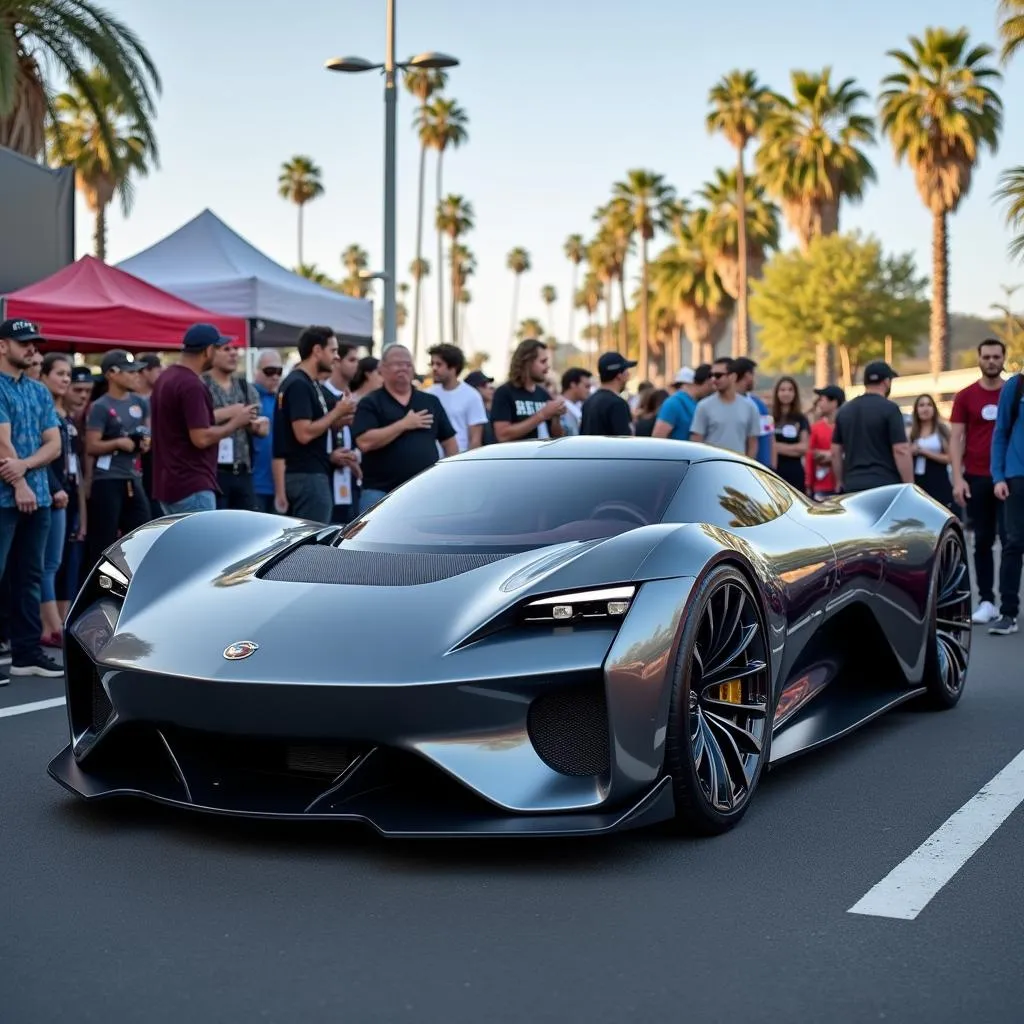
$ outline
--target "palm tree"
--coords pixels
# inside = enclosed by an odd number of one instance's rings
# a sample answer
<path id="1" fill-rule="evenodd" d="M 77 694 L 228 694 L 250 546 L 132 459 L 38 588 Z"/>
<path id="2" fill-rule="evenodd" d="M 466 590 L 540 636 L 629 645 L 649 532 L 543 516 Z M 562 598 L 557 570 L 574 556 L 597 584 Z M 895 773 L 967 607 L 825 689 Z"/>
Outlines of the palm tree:
<path id="1" fill-rule="evenodd" d="M 366 270 L 369 265 L 369 258 L 366 250 L 357 244 L 350 244 L 343 252 L 340 258 L 347 275 L 339 285 L 339 289 L 346 294 L 359 298 L 365 298 L 369 287 L 369 281 L 361 276 L 361 272 Z"/>
<path id="2" fill-rule="evenodd" d="M 96 67 L 89 71 L 81 83 L 54 98 L 52 105 L 53 119 L 46 129 L 47 143 L 53 163 L 74 168 L 77 187 L 84 197 L 87 207 L 95 216 L 94 253 L 102 261 L 106 261 L 106 210 L 116 194 L 126 217 L 130 213 L 134 199 L 133 175 L 144 176 L 148 174 L 149 162 L 158 162 L 156 149 L 150 147 L 144 134 L 133 120 L 114 84 L 102 69 Z M 102 109 L 106 131 L 102 131 L 93 109 L 97 103 Z M 86 88 L 93 98 L 87 99 Z"/>
<path id="3" fill-rule="evenodd" d="M 674 311 L 677 323 L 685 332 L 693 347 L 692 358 L 694 365 L 713 360 L 715 344 L 724 332 L 733 303 L 715 269 L 714 260 L 705 247 L 696 227 L 697 218 L 695 214 L 676 223 L 673 230 L 673 242 L 659 254 L 652 267 L 652 277 L 655 287 L 656 303 Z M 681 344 L 677 343 L 677 361 L 682 362 Z"/>
<path id="4" fill-rule="evenodd" d="M 598 344 L 595 347 L 592 361 L 596 369 L 597 350 L 600 346 L 600 332 L 595 323 L 595 315 L 604 296 L 604 285 L 596 272 L 591 270 L 586 275 L 580 289 L 575 293 L 573 305 L 586 311 L 588 319 L 588 325 L 585 333 L 589 339 L 596 340 Z M 577 339 L 570 338 L 569 342 L 575 346 Z"/>
<path id="5" fill-rule="evenodd" d="M 451 307 L 452 343 L 457 345 L 458 318 L 459 262 L 455 255 L 455 247 L 460 237 L 472 230 L 474 223 L 474 212 L 471 204 L 460 195 L 448 195 L 437 208 L 436 225 L 439 234 L 449 236 L 452 254 L 451 267 L 452 274 L 451 283 Z"/>
<path id="6" fill-rule="evenodd" d="M 1024 166 L 1019 166 L 1008 169 L 1001 175 L 999 188 L 994 197 L 1009 204 L 1006 213 L 1007 226 L 1014 231 L 1015 235 L 1009 246 L 1009 252 L 1012 258 L 1017 259 L 1024 257 Z"/>
<path id="7" fill-rule="evenodd" d="M 625 276 L 626 260 L 633 246 L 634 222 L 630 210 L 622 200 L 613 199 L 610 203 L 598 208 L 593 217 L 599 223 L 598 238 L 607 250 L 605 257 L 609 264 L 614 280 L 617 281 L 621 311 L 619 322 L 619 343 L 624 354 L 629 354 L 630 342 L 628 323 L 628 306 L 625 289 Z M 609 345 L 613 341 L 609 331 Z"/>
<path id="8" fill-rule="evenodd" d="M 555 336 L 555 334 L 552 317 L 554 304 L 557 300 L 557 292 L 554 286 L 549 284 L 542 287 L 541 292 L 541 298 L 547 309 L 549 330 L 548 329 L 549 336 Z M 569 342 L 573 341 L 570 337 Z"/>
<path id="9" fill-rule="evenodd" d="M 586 251 L 582 235 L 578 234 L 572 234 L 567 239 L 562 250 L 572 266 L 572 273 L 570 294 L 575 295 L 577 291 L 577 278 L 579 266 L 585 258 Z M 574 325 L 574 314 L 576 306 L 574 302 L 569 304 L 569 321 L 567 338 L 571 343 L 575 344 Z"/>
<path id="10" fill-rule="evenodd" d="M 612 342 L 612 301 L 613 283 L 617 275 L 618 265 L 615 247 L 609 238 L 599 232 L 597 236 L 587 247 L 587 262 L 602 287 L 605 303 L 605 323 L 602 340 L 603 345 L 610 347 Z"/>
<path id="11" fill-rule="evenodd" d="M 410 67 L 405 70 L 404 80 L 407 91 L 418 100 L 418 114 L 422 113 L 423 109 L 434 94 L 442 91 L 447 83 L 447 75 L 444 71 Z M 416 251 L 415 260 L 422 260 L 422 253 L 425 199 L 426 160 L 429 146 L 421 131 L 420 136 L 420 158 L 418 184 Z M 417 277 L 415 281 L 412 354 L 415 365 L 418 356 L 421 303 L 420 290 L 421 278 Z M 420 121 L 414 121 L 415 126 L 419 126 Z"/>
<path id="12" fill-rule="evenodd" d="M 841 200 L 860 200 L 868 183 L 875 180 L 875 171 L 861 147 L 874 141 L 873 119 L 857 109 L 869 97 L 848 78 L 833 88 L 830 67 L 819 73 L 792 71 L 793 100 L 775 95 L 762 130 L 762 141 L 756 156 L 757 169 L 768 193 L 780 202 L 787 221 L 796 234 L 802 251 L 806 253 L 813 238 L 838 231 Z M 818 343 L 816 350 L 815 386 L 824 387 L 830 377 L 831 348 L 827 342 Z"/>
<path id="13" fill-rule="evenodd" d="M 299 264 L 295 270 L 296 274 L 322 286 L 331 287 L 334 283 L 329 276 L 318 268 L 316 264 Z"/>
<path id="14" fill-rule="evenodd" d="M 45 72 L 55 69 L 78 90 L 109 153 L 118 152 L 116 125 L 109 122 L 110 106 L 91 86 L 92 67 L 110 81 L 113 94 L 119 98 L 118 123 L 128 122 L 148 153 L 157 153 L 152 123 L 155 115 L 154 94 L 161 92 L 160 78 L 151 57 L 136 35 L 115 17 L 89 0 L 3 0 L 0 22 L 0 144 L 34 160 L 46 150 L 46 125 L 53 117 L 51 84 Z"/>
<path id="15" fill-rule="evenodd" d="M 453 99 L 435 98 L 430 102 L 423 105 L 417 113 L 415 121 L 422 145 L 435 150 L 437 154 L 436 179 L 436 203 L 440 205 L 443 193 L 443 156 L 448 147 L 459 148 L 468 138 L 468 115 Z M 440 269 L 443 265 L 443 233 L 437 231 L 438 303 L 439 343 L 444 341 L 444 281 Z"/>
<path id="16" fill-rule="evenodd" d="M 910 36 L 910 51 L 893 50 L 888 53 L 900 67 L 882 80 L 883 90 L 879 99 L 883 131 L 889 136 L 898 161 L 906 160 L 914 172 L 918 192 L 933 217 L 933 284 L 929 355 L 933 375 L 949 366 L 947 215 L 955 212 L 970 189 L 972 172 L 984 145 L 995 151 L 1002 122 L 1002 102 L 990 85 L 1002 77 L 996 68 L 986 62 L 994 51 L 987 45 L 970 46 L 967 29 L 951 30 L 928 28 L 923 39 Z"/>
<path id="17" fill-rule="evenodd" d="M 737 245 L 739 255 L 738 266 L 736 340 L 734 348 L 736 355 L 745 356 L 749 354 L 748 277 L 748 248 L 746 236 L 747 219 L 744 208 L 747 191 L 745 180 L 744 156 L 747 145 L 760 131 L 771 108 L 772 98 L 770 91 L 759 83 L 756 72 L 733 70 L 710 89 L 709 100 L 711 107 L 706 119 L 707 131 L 721 133 L 737 151 L 737 165 L 735 177 L 739 235 Z"/>
<path id="18" fill-rule="evenodd" d="M 520 340 L 535 338 L 540 339 L 543 335 L 543 326 L 538 318 L 531 317 L 524 320 L 520 323 L 516 333 L 517 339 Z"/>
<path id="19" fill-rule="evenodd" d="M 304 264 L 304 248 L 303 241 L 304 221 L 303 217 L 305 204 L 325 194 L 321 170 L 309 156 L 295 156 L 282 165 L 278 180 L 278 192 L 281 197 L 294 203 L 298 210 L 298 265 Z"/>
<path id="20" fill-rule="evenodd" d="M 1001 16 L 999 27 L 999 33 L 1002 44 L 1001 57 L 1004 64 L 1009 62 L 1018 50 L 1024 43 L 1024 0 L 1000 0 L 998 9 Z"/>
<path id="21" fill-rule="evenodd" d="M 512 306 L 510 335 L 514 337 L 518 311 L 521 276 L 531 269 L 531 260 L 529 252 L 525 248 L 516 247 L 509 252 L 506 259 L 506 267 L 514 274 L 514 285 Z"/>
<path id="22" fill-rule="evenodd" d="M 656 231 L 667 227 L 672 218 L 675 190 L 666 183 L 663 176 L 649 170 L 635 169 L 627 172 L 627 179 L 613 185 L 613 196 L 622 203 L 623 210 L 632 220 L 633 229 L 640 239 L 641 265 L 641 331 L 638 373 L 643 380 L 649 376 L 649 353 L 650 339 L 648 246 Z"/>
<path id="23" fill-rule="evenodd" d="M 779 248 L 780 210 L 768 199 L 758 177 L 752 174 L 744 179 L 745 197 L 741 205 L 737 203 L 738 191 L 738 172 L 717 169 L 713 181 L 707 183 L 697 192 L 707 206 L 694 214 L 693 229 L 713 258 L 715 270 L 729 295 L 737 301 L 737 314 L 734 323 L 733 356 L 748 354 L 749 348 L 743 350 L 741 336 L 745 287 L 748 277 L 759 277 L 767 251 Z M 741 236 L 746 244 L 745 260 L 740 245 Z M 744 277 L 744 265 L 749 273 Z"/>

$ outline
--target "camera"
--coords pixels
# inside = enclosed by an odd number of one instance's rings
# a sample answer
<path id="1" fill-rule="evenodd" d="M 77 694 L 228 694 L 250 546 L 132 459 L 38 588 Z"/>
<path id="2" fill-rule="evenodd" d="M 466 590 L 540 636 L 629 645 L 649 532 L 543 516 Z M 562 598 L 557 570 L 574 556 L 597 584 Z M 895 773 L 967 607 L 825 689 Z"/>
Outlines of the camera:
<path id="1" fill-rule="evenodd" d="M 127 435 L 134 445 L 134 451 L 139 452 L 141 448 L 143 440 L 151 437 L 151 432 L 149 428 L 144 426 L 140 426 L 135 428 Z"/>

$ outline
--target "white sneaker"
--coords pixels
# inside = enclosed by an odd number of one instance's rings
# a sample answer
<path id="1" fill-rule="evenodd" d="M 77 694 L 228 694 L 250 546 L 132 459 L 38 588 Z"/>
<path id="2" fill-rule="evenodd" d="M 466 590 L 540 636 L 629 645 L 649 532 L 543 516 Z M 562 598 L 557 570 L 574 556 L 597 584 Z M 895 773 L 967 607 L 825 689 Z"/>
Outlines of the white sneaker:
<path id="1" fill-rule="evenodd" d="M 987 624 L 996 620 L 1000 617 L 999 612 L 992 602 L 986 601 L 982 601 L 972 616 L 972 622 L 975 624 Z"/>

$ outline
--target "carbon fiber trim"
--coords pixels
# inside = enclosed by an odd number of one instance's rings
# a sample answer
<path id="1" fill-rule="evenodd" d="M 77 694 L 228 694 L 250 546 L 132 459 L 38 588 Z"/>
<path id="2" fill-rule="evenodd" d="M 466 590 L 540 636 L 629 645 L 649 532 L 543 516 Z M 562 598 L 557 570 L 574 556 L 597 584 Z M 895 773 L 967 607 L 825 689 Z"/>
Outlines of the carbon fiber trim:
<path id="1" fill-rule="evenodd" d="M 397 587 L 420 585 L 444 580 L 508 557 L 506 553 L 493 554 L 443 553 L 396 553 L 359 551 L 338 547 L 310 544 L 298 547 L 268 569 L 262 578 L 273 581 L 344 585 Z"/>

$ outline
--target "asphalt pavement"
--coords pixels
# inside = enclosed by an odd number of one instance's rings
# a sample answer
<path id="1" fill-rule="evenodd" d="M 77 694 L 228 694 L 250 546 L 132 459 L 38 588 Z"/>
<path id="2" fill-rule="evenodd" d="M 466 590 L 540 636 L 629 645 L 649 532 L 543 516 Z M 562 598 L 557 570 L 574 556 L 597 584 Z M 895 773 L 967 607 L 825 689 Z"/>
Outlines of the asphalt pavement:
<path id="1" fill-rule="evenodd" d="M 961 706 L 948 713 L 897 711 L 843 742 L 769 772 L 742 826 L 724 837 L 690 842 L 647 831 L 588 841 L 390 842 L 353 826 L 243 822 L 187 814 L 140 803 L 82 804 L 46 777 L 45 763 L 67 740 L 63 707 L 9 712 L 62 695 L 62 682 L 16 679 L 0 693 L 0 1023 L 43 1024 L 53 1021 L 197 1024 L 427 1021 L 446 1024 L 655 1021 L 803 1024 L 807 1021 L 1013 1022 L 1024 1020 L 1024 804 L 1011 811 L 971 857 L 958 847 L 914 853 L 962 807 L 969 835 L 994 801 L 975 796 L 1024 750 L 1024 634 L 992 639 L 977 626 L 971 675 Z M 850 913 L 850 909 L 912 854 L 928 863 L 967 859 L 912 920 Z"/>

